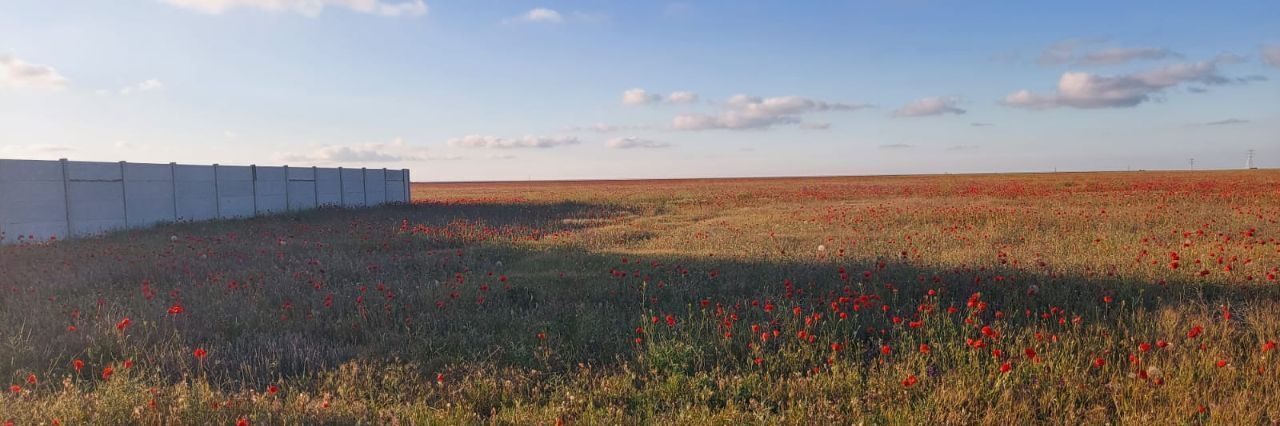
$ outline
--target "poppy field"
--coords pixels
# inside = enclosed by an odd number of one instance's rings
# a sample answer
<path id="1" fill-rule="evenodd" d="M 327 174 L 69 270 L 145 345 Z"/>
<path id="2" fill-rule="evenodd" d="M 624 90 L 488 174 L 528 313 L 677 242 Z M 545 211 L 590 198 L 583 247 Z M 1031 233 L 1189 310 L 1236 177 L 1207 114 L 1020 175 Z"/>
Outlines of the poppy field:
<path id="1" fill-rule="evenodd" d="M 412 204 L 363 209 L 326 209 L 242 220 L 163 225 L 90 239 L 0 246 L 0 421 L 7 425 L 136 424 L 905 424 L 1276 424 L 1280 418 L 1280 170 L 633 181 L 414 184 Z"/>

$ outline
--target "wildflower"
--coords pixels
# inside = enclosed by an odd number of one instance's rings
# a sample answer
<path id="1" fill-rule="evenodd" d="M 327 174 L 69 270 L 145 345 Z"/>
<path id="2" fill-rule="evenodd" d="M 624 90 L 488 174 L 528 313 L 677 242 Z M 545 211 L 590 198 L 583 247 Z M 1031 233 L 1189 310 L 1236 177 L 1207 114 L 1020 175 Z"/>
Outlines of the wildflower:
<path id="1" fill-rule="evenodd" d="M 918 383 L 918 378 L 914 375 L 909 375 L 901 382 L 903 386 L 908 388 L 913 386 Z"/>
<path id="2" fill-rule="evenodd" d="M 29 374 L 26 379 L 27 383 L 30 385 L 36 385 L 38 381 L 37 376 L 34 374 Z"/>
<path id="3" fill-rule="evenodd" d="M 924 344 L 922 343 L 919 347 L 919 352 L 923 354 L 929 354 L 931 350 L 930 346 L 928 344 Z"/>
<path id="4" fill-rule="evenodd" d="M 883 345 L 880 350 L 883 355 L 891 355 L 892 351 L 892 348 L 888 345 Z"/>
<path id="5" fill-rule="evenodd" d="M 207 351 L 202 348 L 198 348 L 193 351 L 193 355 L 196 359 L 201 361 L 201 363 L 206 356 L 207 356 Z"/>
<path id="6" fill-rule="evenodd" d="M 1262 346 L 1262 352 L 1267 352 L 1275 349 L 1277 345 L 1278 344 L 1274 341 L 1266 341 Z"/>
<path id="7" fill-rule="evenodd" d="M 115 327 L 118 331 L 124 331 L 131 323 L 131 322 L 130 318 L 126 317 L 125 318 L 118 322 Z"/>
<path id="8" fill-rule="evenodd" d="M 1100 368 L 1106 365 L 1106 360 L 1100 357 L 1093 359 L 1093 364 L 1095 368 Z"/>
<path id="9" fill-rule="evenodd" d="M 79 359 L 77 359 L 72 362 L 73 367 L 78 374 L 81 371 L 84 366 L 84 362 Z"/>
<path id="10" fill-rule="evenodd" d="M 1152 345 L 1148 343 L 1144 342 L 1138 345 L 1138 348 L 1140 352 L 1147 352 L 1151 350 Z"/>
<path id="11" fill-rule="evenodd" d="M 180 304 L 176 303 L 170 307 L 167 311 L 169 315 L 175 315 L 180 314 L 184 312 L 184 309 Z"/>
<path id="12" fill-rule="evenodd" d="M 276 385 L 272 384 L 267 386 L 267 390 L 268 394 L 274 395 L 278 393 L 279 389 L 280 388 Z"/>
<path id="13" fill-rule="evenodd" d="M 103 380 L 109 380 L 112 375 L 114 374 L 114 370 L 112 367 L 108 366 L 109 367 L 104 367 L 104 368 L 101 375 Z"/>
<path id="14" fill-rule="evenodd" d="M 1003 373 L 1007 373 L 1012 370 L 1012 365 L 1008 362 L 1004 362 L 1000 367 L 1000 372 Z"/>
<path id="15" fill-rule="evenodd" d="M 1194 338 L 1200 335 L 1203 331 L 1203 327 L 1199 325 L 1195 325 L 1186 334 L 1187 338 Z"/>
<path id="16" fill-rule="evenodd" d="M 15 394 L 19 394 L 22 392 L 22 388 L 18 385 L 11 385 L 10 387 L 10 391 Z"/>

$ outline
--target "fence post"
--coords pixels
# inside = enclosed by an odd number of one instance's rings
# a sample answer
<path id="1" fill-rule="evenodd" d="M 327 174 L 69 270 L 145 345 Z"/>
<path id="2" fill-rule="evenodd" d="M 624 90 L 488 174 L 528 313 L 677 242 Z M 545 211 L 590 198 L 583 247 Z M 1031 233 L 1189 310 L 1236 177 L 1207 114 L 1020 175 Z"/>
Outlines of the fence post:
<path id="1" fill-rule="evenodd" d="M 65 239 L 70 239 L 72 232 L 72 222 L 70 216 L 71 207 L 70 205 L 68 159 L 62 158 L 59 160 L 61 164 L 62 179 L 64 190 L 64 210 L 66 229 L 67 230 L 63 237 Z"/>
<path id="2" fill-rule="evenodd" d="M 256 186 L 257 178 L 257 174 L 256 165 L 250 165 L 251 173 L 251 182 L 253 205 L 253 217 L 258 216 L 257 197 L 257 190 Z"/>
<path id="3" fill-rule="evenodd" d="M 345 194 L 344 171 L 343 167 L 338 167 L 339 181 L 339 191 L 340 199 L 339 206 L 346 208 L 345 198 Z"/>
<path id="4" fill-rule="evenodd" d="M 122 201 L 124 222 L 124 226 L 126 229 L 130 228 L 129 223 L 127 196 L 127 192 L 126 166 L 126 161 L 119 161 L 121 177 Z"/>
<path id="5" fill-rule="evenodd" d="M 174 217 L 174 222 L 179 221 L 178 196 L 176 173 L 176 162 L 170 162 L 172 198 Z"/>
<path id="6" fill-rule="evenodd" d="M 313 190 L 314 194 L 313 203 L 313 207 L 318 208 L 321 206 L 318 194 L 319 184 L 318 173 L 318 169 L 316 166 L 312 166 L 312 174 Z"/>
<path id="7" fill-rule="evenodd" d="M 219 164 L 215 163 L 212 165 L 214 174 L 214 184 L 215 192 L 214 196 L 215 200 L 215 209 L 216 219 L 221 219 L 223 216 L 221 212 L 221 203 L 220 182 Z"/>
<path id="8" fill-rule="evenodd" d="M 290 181 L 289 174 L 289 168 L 288 164 L 283 166 L 284 172 L 284 184 L 286 203 L 286 207 L 285 211 L 287 212 L 292 210 L 291 204 L 291 200 L 289 186 Z"/>

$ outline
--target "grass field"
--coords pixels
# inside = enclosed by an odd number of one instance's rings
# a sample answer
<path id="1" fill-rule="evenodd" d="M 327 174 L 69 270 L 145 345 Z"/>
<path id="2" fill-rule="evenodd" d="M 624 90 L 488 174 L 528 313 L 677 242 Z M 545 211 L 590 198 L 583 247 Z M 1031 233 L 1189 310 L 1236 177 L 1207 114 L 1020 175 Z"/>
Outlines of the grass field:
<path id="1" fill-rule="evenodd" d="M 654 181 L 416 184 L 414 205 L 355 210 L 325 210 L 249 220 L 172 225 L 84 240 L 0 248 L 0 380 L 9 387 L 0 398 L 0 419 L 17 424 L 350 424 L 635 424 L 845 423 L 1274 424 L 1280 421 L 1280 280 L 1280 171 L 1231 171 Z"/>

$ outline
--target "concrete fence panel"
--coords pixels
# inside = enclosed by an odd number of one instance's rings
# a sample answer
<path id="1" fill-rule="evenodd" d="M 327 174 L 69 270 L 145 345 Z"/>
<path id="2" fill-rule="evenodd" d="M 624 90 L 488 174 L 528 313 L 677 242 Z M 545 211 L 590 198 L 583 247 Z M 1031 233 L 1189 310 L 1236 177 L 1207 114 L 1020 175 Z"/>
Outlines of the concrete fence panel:
<path id="1" fill-rule="evenodd" d="M 53 238 L 63 239 L 69 235 L 66 204 L 67 196 L 62 163 L 55 161 L 0 160 L 0 242 L 9 243 L 30 239 L 44 241 Z"/>
<path id="2" fill-rule="evenodd" d="M 115 163 L 66 162 L 68 212 L 67 217 L 72 237 L 86 236 L 127 227 L 122 164 Z"/>
<path id="3" fill-rule="evenodd" d="M 253 169 L 248 166 L 228 166 L 216 165 L 218 212 L 220 218 L 240 218 L 251 217 L 256 214 L 253 176 Z"/>
<path id="4" fill-rule="evenodd" d="M 403 202 L 407 201 L 406 194 L 406 190 L 405 177 L 406 173 L 401 170 L 386 170 L 385 190 L 387 202 Z"/>
<path id="5" fill-rule="evenodd" d="M 376 205 L 386 203 L 386 182 L 385 171 L 382 169 L 365 169 L 365 183 L 366 201 L 367 205 Z"/>
<path id="6" fill-rule="evenodd" d="M 316 187 L 317 204 L 321 206 L 338 206 L 342 205 L 342 191 L 339 170 L 335 168 L 320 168 L 316 170 Z"/>
<path id="7" fill-rule="evenodd" d="M 292 211 L 309 209 L 317 207 L 317 188 L 315 178 L 315 169 L 308 167 L 305 168 L 289 167 L 286 172 L 287 182 L 288 209 Z"/>
<path id="8" fill-rule="evenodd" d="M 256 208 L 258 214 L 267 214 L 284 212 L 288 209 L 286 171 L 284 167 L 267 167 L 255 166 L 255 175 L 254 179 Z"/>
<path id="9" fill-rule="evenodd" d="M 354 207 L 365 206 L 365 185 L 364 180 L 365 174 L 363 169 L 351 169 L 343 168 L 340 175 L 343 197 L 342 201 L 343 206 Z"/>
<path id="10" fill-rule="evenodd" d="M 210 220 L 218 217 L 217 182 L 215 178 L 215 168 L 211 166 L 185 165 L 173 165 L 174 175 L 176 220 L 181 221 Z"/>
<path id="11" fill-rule="evenodd" d="M 170 222 L 176 219 L 174 192 L 173 170 L 171 165 L 123 163 L 124 202 L 126 209 L 125 216 L 127 220 L 126 227 L 147 226 L 162 222 Z"/>

